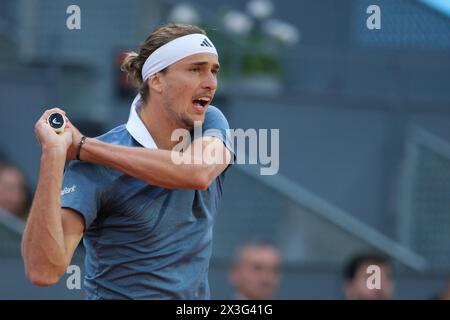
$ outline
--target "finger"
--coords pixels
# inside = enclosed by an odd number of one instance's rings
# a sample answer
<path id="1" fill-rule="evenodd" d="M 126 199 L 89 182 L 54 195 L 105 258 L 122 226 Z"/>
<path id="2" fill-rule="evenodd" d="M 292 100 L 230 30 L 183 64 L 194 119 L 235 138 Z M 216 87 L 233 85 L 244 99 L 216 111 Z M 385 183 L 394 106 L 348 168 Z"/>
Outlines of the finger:
<path id="1" fill-rule="evenodd" d="M 70 128 L 72 125 L 68 117 L 66 116 L 64 116 L 66 124 L 66 127 Z"/>

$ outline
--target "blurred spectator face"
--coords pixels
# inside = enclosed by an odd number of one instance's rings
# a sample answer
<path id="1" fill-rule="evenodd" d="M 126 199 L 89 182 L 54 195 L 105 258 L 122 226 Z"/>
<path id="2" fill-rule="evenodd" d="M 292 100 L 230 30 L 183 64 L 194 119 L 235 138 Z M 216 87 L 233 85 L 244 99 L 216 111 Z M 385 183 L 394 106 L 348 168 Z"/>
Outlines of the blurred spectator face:
<path id="1" fill-rule="evenodd" d="M 0 207 L 8 212 L 21 217 L 23 216 L 26 204 L 26 198 L 25 181 L 24 177 L 21 172 L 17 169 L 12 167 L 4 167 L 0 169 Z"/>
<path id="2" fill-rule="evenodd" d="M 266 245 L 250 245 L 242 248 L 239 253 L 238 260 L 230 273 L 230 280 L 238 292 L 243 298 L 260 300 L 272 298 L 279 285 L 279 280 L 280 256 L 277 250 L 273 247 Z"/>
<path id="3" fill-rule="evenodd" d="M 345 287 L 346 298 L 353 300 L 387 300 L 392 298 L 393 292 L 393 282 L 391 276 L 391 269 L 389 265 L 385 263 L 369 262 L 365 262 L 359 266 L 353 278 L 354 279 L 347 280 Z M 368 273 L 367 268 L 371 265 L 376 265 L 380 267 L 380 289 L 375 288 L 373 289 L 369 288 L 367 284 L 368 277 L 369 277 L 374 273 Z"/>

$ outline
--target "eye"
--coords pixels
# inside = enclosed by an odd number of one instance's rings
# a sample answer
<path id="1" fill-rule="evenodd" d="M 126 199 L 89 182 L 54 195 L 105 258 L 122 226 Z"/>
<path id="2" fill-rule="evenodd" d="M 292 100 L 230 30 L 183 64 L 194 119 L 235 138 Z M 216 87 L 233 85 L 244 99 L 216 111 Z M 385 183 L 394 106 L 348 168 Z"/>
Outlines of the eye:
<path id="1" fill-rule="evenodd" d="M 195 68 L 191 68 L 190 71 L 194 73 L 199 73 L 200 72 L 200 68 L 196 67 Z"/>
<path id="2" fill-rule="evenodd" d="M 213 68 L 212 73 L 217 76 L 219 73 L 219 69 L 214 69 Z"/>

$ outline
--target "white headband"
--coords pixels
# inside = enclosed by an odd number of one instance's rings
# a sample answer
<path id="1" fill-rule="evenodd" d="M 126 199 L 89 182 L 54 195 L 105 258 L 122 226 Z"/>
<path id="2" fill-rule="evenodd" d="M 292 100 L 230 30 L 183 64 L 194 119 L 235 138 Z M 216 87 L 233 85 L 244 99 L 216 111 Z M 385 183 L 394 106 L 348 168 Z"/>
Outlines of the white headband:
<path id="1" fill-rule="evenodd" d="M 160 47 L 151 54 L 144 63 L 142 70 L 142 78 L 144 82 L 151 76 L 178 61 L 188 56 L 199 53 L 211 53 L 218 55 L 216 50 L 210 39 L 206 35 L 200 34 L 192 34 L 180 37 L 173 40 Z"/>

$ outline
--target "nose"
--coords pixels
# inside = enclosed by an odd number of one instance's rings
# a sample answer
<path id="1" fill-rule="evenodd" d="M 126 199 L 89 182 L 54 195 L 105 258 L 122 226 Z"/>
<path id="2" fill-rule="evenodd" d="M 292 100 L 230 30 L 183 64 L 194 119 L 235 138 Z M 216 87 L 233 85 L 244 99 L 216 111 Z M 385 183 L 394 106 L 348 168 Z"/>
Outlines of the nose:
<path id="1" fill-rule="evenodd" d="M 217 78 L 212 72 L 208 72 L 203 80 L 202 85 L 203 89 L 207 89 L 211 91 L 215 91 L 217 88 Z"/>

